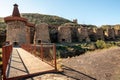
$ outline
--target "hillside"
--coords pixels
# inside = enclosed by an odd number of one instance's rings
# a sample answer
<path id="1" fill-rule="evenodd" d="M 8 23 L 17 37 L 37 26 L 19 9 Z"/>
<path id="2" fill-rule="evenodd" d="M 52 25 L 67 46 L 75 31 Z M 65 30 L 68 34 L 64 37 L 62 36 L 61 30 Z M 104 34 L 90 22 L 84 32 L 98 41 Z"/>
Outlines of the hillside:
<path id="1" fill-rule="evenodd" d="M 21 16 L 28 19 L 29 22 L 36 24 L 42 23 L 46 23 L 50 26 L 57 27 L 55 26 L 60 26 L 61 24 L 68 23 L 72 23 L 74 22 L 67 19 L 57 16 L 52 15 L 48 15 L 35 13 L 22 13 Z M 5 30 L 5 26 L 3 17 L 0 17 L 0 29 L 4 28 Z M 84 27 L 98 27 L 94 25 L 93 25 L 79 24 L 76 25 L 80 25 Z"/>
<path id="2" fill-rule="evenodd" d="M 59 25 L 70 22 L 73 22 L 69 20 L 61 17 L 49 15 L 40 14 L 34 13 L 22 13 L 21 16 L 28 19 L 29 22 L 37 24 L 42 23 L 47 23 L 51 26 L 61 26 Z M 1 28 L 5 29 L 4 19 L 1 17 L 0 18 L 0 29 L 3 29 Z"/>
<path id="3" fill-rule="evenodd" d="M 72 22 L 71 21 L 61 17 L 49 15 L 39 14 L 35 13 L 37 14 L 33 13 L 23 13 L 22 16 L 28 19 L 28 21 L 36 24 L 41 23 L 46 23 L 51 26 L 60 26 L 60 25 L 68 22 Z"/>
<path id="4" fill-rule="evenodd" d="M 0 18 L 0 22 L 4 22 L 3 18 L 1 16 Z"/>

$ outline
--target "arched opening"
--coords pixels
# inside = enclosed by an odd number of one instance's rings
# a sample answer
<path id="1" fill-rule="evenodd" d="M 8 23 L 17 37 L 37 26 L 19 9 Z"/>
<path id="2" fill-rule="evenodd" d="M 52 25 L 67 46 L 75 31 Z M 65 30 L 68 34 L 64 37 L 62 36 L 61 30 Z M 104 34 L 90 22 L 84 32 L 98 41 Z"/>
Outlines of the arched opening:
<path id="1" fill-rule="evenodd" d="M 19 45 L 19 43 L 17 42 L 13 42 L 13 46 L 15 47 L 18 47 Z"/>
<path id="2" fill-rule="evenodd" d="M 65 39 L 62 39 L 62 42 L 65 42 Z"/>
<path id="3" fill-rule="evenodd" d="M 41 42 L 41 40 L 38 40 L 38 44 L 42 43 Z"/>

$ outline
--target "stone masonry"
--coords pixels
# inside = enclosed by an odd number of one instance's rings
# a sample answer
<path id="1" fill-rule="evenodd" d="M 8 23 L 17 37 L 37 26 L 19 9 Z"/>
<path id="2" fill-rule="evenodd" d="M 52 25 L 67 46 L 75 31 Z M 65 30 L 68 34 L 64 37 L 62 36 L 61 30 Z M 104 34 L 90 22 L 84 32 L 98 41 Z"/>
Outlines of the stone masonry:
<path id="1" fill-rule="evenodd" d="M 80 42 L 84 42 L 82 41 L 86 42 L 89 42 L 90 40 L 88 34 L 88 29 L 85 27 L 81 27 L 83 28 L 78 28 L 78 37 Z"/>
<path id="2" fill-rule="evenodd" d="M 6 39 L 6 41 L 8 41 L 15 46 L 18 45 L 16 46 L 20 46 L 22 44 L 30 43 L 30 31 L 29 27 L 33 27 L 35 25 L 28 23 L 26 18 L 21 17 L 19 12 L 18 5 L 16 4 L 14 4 L 14 8 L 13 11 L 12 16 L 5 17 L 4 19 L 7 25 L 7 31 L 6 36 L 7 34 Z"/>
<path id="3" fill-rule="evenodd" d="M 7 26 L 6 31 L 7 29 L 6 36 L 6 40 L 15 45 L 28 44 L 32 43 L 37 44 L 44 43 L 48 43 L 53 42 L 51 43 L 58 42 L 65 42 L 69 43 L 76 42 L 85 42 L 101 40 L 115 40 L 117 37 L 119 40 L 120 36 L 120 26 L 118 25 L 117 25 L 113 28 L 109 28 L 106 30 L 101 29 L 103 28 L 88 28 L 85 26 L 84 26 L 77 24 L 77 20 L 76 19 L 72 22 L 74 23 L 68 23 L 62 24 L 60 27 L 56 26 L 53 28 L 51 27 L 47 24 L 46 23 L 36 24 L 36 26 L 33 24 L 29 23 L 27 19 L 20 16 L 20 15 L 17 3 L 16 5 L 15 3 L 13 11 L 12 16 L 5 17 L 4 20 L 5 21 Z"/>
<path id="4" fill-rule="evenodd" d="M 26 35 L 26 30 L 25 23 L 20 21 L 12 21 L 8 23 L 7 24 L 7 34 L 6 41 L 10 41 L 11 43 L 22 44 L 28 42 L 26 41 L 26 37 L 25 33 Z"/>
<path id="5" fill-rule="evenodd" d="M 50 43 L 51 42 L 50 39 L 49 33 L 48 24 L 44 23 L 43 23 L 36 25 L 35 28 L 34 43 L 36 44 L 45 43 Z"/>
<path id="6" fill-rule="evenodd" d="M 107 32 L 107 39 L 110 40 L 115 40 L 115 32 L 114 28 L 108 28 L 106 34 Z"/>
<path id="7" fill-rule="evenodd" d="M 66 42 L 71 43 L 72 41 L 72 29 L 71 31 L 72 26 L 69 24 L 65 24 L 61 26 L 58 28 L 59 33 L 58 31 L 58 35 L 59 39 L 58 38 L 59 42 Z"/>
<path id="8" fill-rule="evenodd" d="M 102 28 L 97 28 L 96 32 L 96 36 L 97 40 L 104 40 L 104 32 Z"/>

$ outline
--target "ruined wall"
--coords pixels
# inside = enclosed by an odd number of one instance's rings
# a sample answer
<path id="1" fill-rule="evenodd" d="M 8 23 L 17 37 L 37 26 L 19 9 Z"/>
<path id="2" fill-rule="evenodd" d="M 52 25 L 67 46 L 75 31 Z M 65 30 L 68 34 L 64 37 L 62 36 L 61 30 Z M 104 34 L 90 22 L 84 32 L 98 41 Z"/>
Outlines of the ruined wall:
<path id="1" fill-rule="evenodd" d="M 85 41 L 83 42 L 89 42 L 90 40 L 88 34 L 88 29 L 85 27 L 80 27 L 82 28 L 78 28 L 78 36 L 79 42 Z"/>
<path id="2" fill-rule="evenodd" d="M 104 40 L 104 32 L 102 28 L 97 28 L 96 33 L 96 39 L 99 40 Z"/>
<path id="3" fill-rule="evenodd" d="M 68 24 L 66 25 L 67 24 L 60 26 L 58 29 L 58 34 L 59 42 L 66 42 L 71 43 L 72 41 L 72 32 L 71 28 L 72 26 Z"/>
<path id="4" fill-rule="evenodd" d="M 88 35 L 90 39 L 90 41 L 97 41 L 96 34 L 96 29 L 95 28 L 91 28 L 89 29 L 88 30 Z"/>
<path id="5" fill-rule="evenodd" d="M 36 25 L 35 28 L 34 43 L 36 44 L 45 43 L 50 43 L 51 42 L 50 39 L 48 27 L 48 24 L 44 23 L 43 23 Z"/>
<path id="6" fill-rule="evenodd" d="M 108 28 L 106 32 L 107 40 L 115 40 L 115 32 L 114 28 Z"/>
<path id="7" fill-rule="evenodd" d="M 29 44 L 30 42 L 30 27 L 27 27 L 26 25 L 26 40 L 27 40 L 26 44 Z"/>
<path id="8" fill-rule="evenodd" d="M 30 43 L 33 44 L 34 42 L 35 29 L 35 27 L 30 27 Z"/>
<path id="9" fill-rule="evenodd" d="M 6 37 L 7 35 L 6 40 L 6 41 L 10 41 L 11 43 L 15 43 L 15 42 L 20 45 L 26 43 L 27 42 L 26 37 L 26 27 L 24 22 L 18 21 L 10 21 L 12 22 L 7 22 L 7 30 Z"/>

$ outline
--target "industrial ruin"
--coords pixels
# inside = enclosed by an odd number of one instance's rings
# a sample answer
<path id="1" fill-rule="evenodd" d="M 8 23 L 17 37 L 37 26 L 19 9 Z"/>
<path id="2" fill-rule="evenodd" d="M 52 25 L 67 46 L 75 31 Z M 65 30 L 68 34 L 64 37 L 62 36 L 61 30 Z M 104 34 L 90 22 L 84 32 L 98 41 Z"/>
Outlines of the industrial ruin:
<path id="1" fill-rule="evenodd" d="M 12 16 L 5 17 L 4 20 L 7 26 L 6 39 L 6 40 L 15 45 L 28 44 L 35 44 L 56 42 L 63 43 L 81 42 L 87 42 L 99 40 L 115 40 L 119 38 L 120 38 L 120 26 L 115 26 L 117 27 L 111 28 L 111 27 L 105 30 L 101 28 L 90 28 L 84 27 L 80 25 L 77 24 L 77 20 L 74 20 L 73 23 L 69 23 L 61 24 L 61 26 L 58 26 L 54 29 L 50 31 L 49 25 L 46 23 L 35 24 L 28 22 L 29 21 L 25 18 L 21 17 L 20 13 L 19 12 L 18 5 L 16 4 L 14 4 L 14 8 L 13 11 Z"/>

